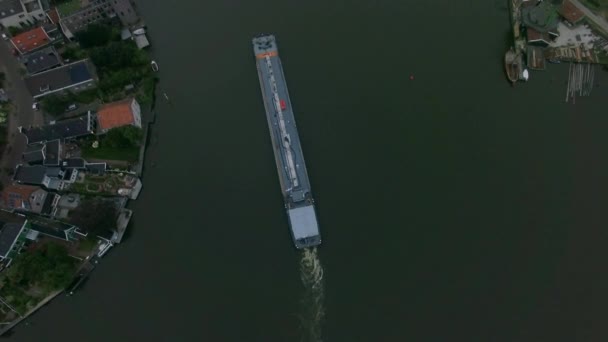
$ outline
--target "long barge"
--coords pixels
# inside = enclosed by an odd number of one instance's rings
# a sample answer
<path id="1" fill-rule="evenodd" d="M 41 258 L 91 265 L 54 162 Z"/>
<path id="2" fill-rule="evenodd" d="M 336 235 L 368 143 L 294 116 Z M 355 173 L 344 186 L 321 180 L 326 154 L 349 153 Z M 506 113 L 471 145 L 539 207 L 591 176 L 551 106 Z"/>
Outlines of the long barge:
<path id="1" fill-rule="evenodd" d="M 309 180 L 285 78 L 278 52 L 277 42 L 273 35 L 259 35 L 252 40 L 262 95 L 278 172 L 280 184 L 284 200 L 292 236 L 295 245 L 298 249 L 316 246 L 322 244 Z"/>

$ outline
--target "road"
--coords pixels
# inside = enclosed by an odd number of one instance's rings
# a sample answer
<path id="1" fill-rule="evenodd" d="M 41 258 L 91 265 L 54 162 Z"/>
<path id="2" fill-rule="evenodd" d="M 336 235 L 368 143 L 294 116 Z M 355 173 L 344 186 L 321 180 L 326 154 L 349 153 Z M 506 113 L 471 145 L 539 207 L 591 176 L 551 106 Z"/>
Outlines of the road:
<path id="1" fill-rule="evenodd" d="M 577 8 L 583 12 L 588 19 L 592 21 L 603 30 L 605 34 L 608 34 L 608 21 L 607 21 L 603 18 L 597 15 L 590 10 L 583 4 L 577 0 L 570 0 L 572 4 L 574 4 Z"/>
<path id="2" fill-rule="evenodd" d="M 44 122 L 42 112 L 32 110 L 33 99 L 29 93 L 22 78 L 20 70 L 20 64 L 12 53 L 12 49 L 8 41 L 2 41 L 0 44 L 0 70 L 6 74 L 5 89 L 10 99 L 13 107 L 9 118 L 8 135 L 8 143 L 4 154 L 0 163 L 1 168 L 0 173 L 0 179 L 5 186 L 10 181 L 10 177 L 5 170 L 8 168 L 13 168 L 21 161 L 21 157 L 26 145 L 25 137 L 19 133 L 17 128 L 20 126 L 40 125 Z"/>

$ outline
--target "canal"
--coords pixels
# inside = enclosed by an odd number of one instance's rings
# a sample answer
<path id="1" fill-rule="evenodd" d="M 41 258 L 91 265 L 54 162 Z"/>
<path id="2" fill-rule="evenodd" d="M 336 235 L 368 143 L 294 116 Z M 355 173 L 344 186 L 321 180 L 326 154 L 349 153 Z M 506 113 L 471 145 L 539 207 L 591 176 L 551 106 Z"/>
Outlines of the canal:
<path id="1" fill-rule="evenodd" d="M 325 240 L 318 254 L 325 270 L 323 341 L 604 341 L 608 282 L 604 266 L 607 259 L 608 156 L 606 95 L 608 72 L 597 72 L 597 86 L 591 97 L 577 99 L 576 105 L 564 103 L 568 66 L 551 64 L 549 71 L 532 73 L 530 82 L 511 88 L 506 81 L 502 62 L 509 26 L 507 1 L 342 1 L 138 0 L 140 12 L 146 19 L 161 77 L 160 90 L 168 94 L 170 103 L 159 97 L 157 123 L 153 128 L 141 196 L 134 205 L 134 223 L 126 241 L 109 252 L 81 291 L 72 297 L 61 297 L 15 330 L 14 341 L 299 341 L 306 333 L 299 327 L 304 289 L 300 280 L 300 254 L 293 248 L 283 207 L 250 41 L 252 36 L 264 31 L 276 33 Z"/>

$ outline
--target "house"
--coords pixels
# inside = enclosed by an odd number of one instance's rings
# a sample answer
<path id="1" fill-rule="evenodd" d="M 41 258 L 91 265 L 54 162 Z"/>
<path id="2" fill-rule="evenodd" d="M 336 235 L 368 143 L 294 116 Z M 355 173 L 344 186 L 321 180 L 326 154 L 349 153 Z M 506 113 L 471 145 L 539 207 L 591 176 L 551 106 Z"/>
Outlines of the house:
<path id="1" fill-rule="evenodd" d="M 24 152 L 22 156 L 23 161 L 27 163 L 32 165 L 37 164 L 42 164 L 45 158 L 45 154 L 46 146 L 44 143 L 37 143 L 26 146 L 26 150 Z"/>
<path id="2" fill-rule="evenodd" d="M 99 0 L 93 1 L 71 0 L 67 0 L 57 6 L 57 11 L 59 15 L 61 28 L 66 37 L 72 39 L 76 33 L 85 29 L 89 24 L 118 19 L 123 26 L 130 26 L 138 22 L 139 18 L 135 10 L 134 5 L 132 0 Z"/>
<path id="3" fill-rule="evenodd" d="M 565 0 L 562 4 L 559 9 L 559 13 L 566 21 L 568 23 L 572 25 L 576 25 L 583 20 L 585 16 L 583 12 L 570 1 L 569 0 Z"/>
<path id="4" fill-rule="evenodd" d="M 58 167 L 48 167 L 41 165 L 35 165 L 31 166 L 27 165 L 17 165 L 15 173 L 13 177 L 13 181 L 19 184 L 40 186 L 50 190 L 62 190 L 69 184 L 73 183 L 77 179 L 78 171 L 73 169 L 69 170 L 63 170 Z"/>
<path id="5" fill-rule="evenodd" d="M 71 139 L 93 134 L 96 130 L 97 123 L 94 115 L 90 111 L 87 114 L 73 118 L 38 127 L 28 128 L 19 127 L 20 132 L 26 136 L 28 144 L 32 144 L 56 140 L 58 139 L 62 140 Z"/>
<path id="6" fill-rule="evenodd" d="M 96 84 L 96 77 L 94 68 L 89 61 L 85 59 L 68 64 L 49 70 L 38 73 L 34 75 L 27 76 L 24 80 L 27 87 L 34 99 L 38 99 L 50 94 L 63 93 L 67 91 L 76 92 L 92 89 Z"/>
<path id="7" fill-rule="evenodd" d="M 83 232 L 77 227 L 71 224 L 46 218 L 35 214 L 25 213 L 24 214 L 28 222 L 28 228 L 32 233 L 28 238 L 33 240 L 37 239 L 40 234 L 49 237 L 65 241 L 74 241 L 87 236 L 87 234 Z"/>
<path id="8" fill-rule="evenodd" d="M 113 128 L 115 128 L 130 125 L 141 128 L 142 127 L 141 120 L 141 109 L 139 103 L 133 98 L 129 98 L 124 100 L 105 105 L 99 108 L 97 115 L 98 125 L 98 132 L 102 134 Z"/>
<path id="9" fill-rule="evenodd" d="M 52 179 L 47 174 L 47 168 L 41 165 L 27 166 L 21 165 L 17 165 L 15 173 L 13 177 L 14 181 L 20 184 L 42 186 L 48 188 Z"/>
<path id="10" fill-rule="evenodd" d="M 533 1 L 529 1 L 522 4 L 521 15 L 523 25 L 528 29 L 532 28 L 537 31 L 542 33 L 547 32 L 553 32 L 554 35 L 557 35 L 557 26 L 559 21 L 559 17 L 555 7 L 552 5 L 551 1 L 545 1 L 539 2 Z"/>
<path id="11" fill-rule="evenodd" d="M 10 40 L 12 44 L 15 48 L 20 54 L 25 54 L 36 50 L 47 45 L 51 42 L 51 39 L 46 32 L 43 27 L 38 27 L 33 29 L 19 34 L 14 37 Z"/>
<path id="12" fill-rule="evenodd" d="M 38 20 L 43 19 L 45 15 L 44 11 L 43 2 L 40 0 L 2 0 L 0 3 L 0 23 L 4 28 L 11 27 L 23 27 L 34 24 Z"/>
<path id="13" fill-rule="evenodd" d="M 6 208 L 23 211 L 28 211 L 47 216 L 52 216 L 56 211 L 57 204 L 62 196 L 54 193 L 50 193 L 41 188 L 36 186 L 20 185 L 15 185 L 11 185 L 4 189 L 2 193 L 3 204 Z"/>
<path id="14" fill-rule="evenodd" d="M 528 44 L 546 47 L 549 45 L 552 39 L 548 32 L 540 32 L 531 27 L 530 27 L 526 29 L 526 31 Z"/>
<path id="15" fill-rule="evenodd" d="M 40 164 L 47 166 L 58 166 L 61 152 L 61 145 L 59 139 L 55 139 L 57 140 L 48 141 L 44 143 L 36 143 L 28 145 L 23 155 L 23 160 L 27 163 L 31 165 Z"/>
<path id="16" fill-rule="evenodd" d="M 59 166 L 60 159 L 61 155 L 61 144 L 59 138 L 51 141 L 47 141 L 45 144 L 45 156 L 43 161 L 43 165 L 48 166 Z"/>
<path id="17" fill-rule="evenodd" d="M 60 57 L 54 47 L 51 46 L 25 55 L 21 58 L 21 62 L 25 65 L 28 75 L 36 74 L 43 71 L 57 67 L 62 65 Z"/>
<path id="18" fill-rule="evenodd" d="M 42 188 L 35 186 L 14 184 L 8 186 L 3 189 L 1 198 L 2 200 L 2 205 L 4 208 L 17 209 L 21 209 L 30 210 L 31 206 L 30 199 L 37 190 Z"/>
<path id="19" fill-rule="evenodd" d="M 27 223 L 27 219 L 22 215 L 2 210 L 0 210 L 0 261 L 2 261 L 2 266 L 8 266 L 14 257 L 18 254 L 25 244 L 27 235 L 29 231 L 26 227 Z"/>

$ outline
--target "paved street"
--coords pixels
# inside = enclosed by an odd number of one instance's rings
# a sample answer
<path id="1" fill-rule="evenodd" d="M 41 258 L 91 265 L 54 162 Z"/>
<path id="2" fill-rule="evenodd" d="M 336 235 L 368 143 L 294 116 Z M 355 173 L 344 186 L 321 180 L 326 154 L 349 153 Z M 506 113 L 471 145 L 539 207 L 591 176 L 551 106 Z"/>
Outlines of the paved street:
<path id="1" fill-rule="evenodd" d="M 10 178 L 5 171 L 8 168 L 12 168 L 19 163 L 26 144 L 25 138 L 18 132 L 17 127 L 21 126 L 38 125 L 43 124 L 43 118 L 42 113 L 32 109 L 33 100 L 26 88 L 19 70 L 20 65 L 15 56 L 12 55 L 12 48 L 9 41 L 0 41 L 0 71 L 4 72 L 6 76 L 4 87 L 11 101 L 13 108 L 9 121 L 8 135 L 9 135 L 7 147 L 0 163 L 1 169 L 0 174 L 2 183 L 6 185 Z"/>

